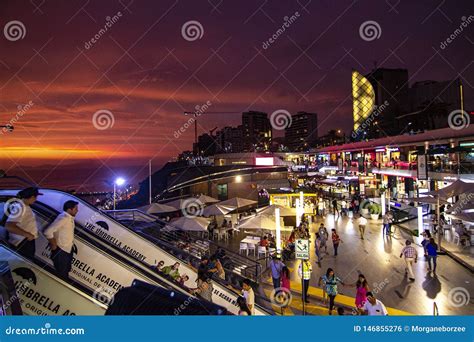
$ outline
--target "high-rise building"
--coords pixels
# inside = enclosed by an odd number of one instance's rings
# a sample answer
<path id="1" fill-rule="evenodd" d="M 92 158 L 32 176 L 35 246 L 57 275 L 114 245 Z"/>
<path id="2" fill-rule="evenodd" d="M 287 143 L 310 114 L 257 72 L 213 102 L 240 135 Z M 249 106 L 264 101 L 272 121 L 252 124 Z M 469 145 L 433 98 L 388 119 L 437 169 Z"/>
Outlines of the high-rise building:
<path id="1" fill-rule="evenodd" d="M 410 111 L 408 95 L 409 86 L 407 69 L 398 69 L 378 68 L 364 76 L 369 80 L 373 87 L 375 96 L 374 110 L 379 115 L 374 122 L 375 130 L 375 136 L 370 136 L 373 138 L 389 135 L 393 135 L 398 134 L 398 124 L 396 118 L 403 113 Z"/>
<path id="2" fill-rule="evenodd" d="M 232 153 L 238 153 L 244 151 L 244 143 L 242 126 L 241 125 L 237 127 L 225 127 L 220 130 L 216 133 L 216 140 L 219 146 L 219 152 Z"/>
<path id="3" fill-rule="evenodd" d="M 272 128 L 270 122 L 268 118 L 267 113 L 264 112 L 252 111 L 242 113 L 242 129 L 243 135 L 244 151 L 267 151 L 271 148 L 272 134 Z"/>
<path id="4" fill-rule="evenodd" d="M 285 130 L 285 143 L 290 151 L 303 151 L 311 147 L 315 144 L 318 137 L 318 130 L 317 132 L 318 125 L 317 114 L 313 113 L 301 112 L 301 111 L 296 114 L 292 116 L 291 126 L 290 124 Z"/>
<path id="5" fill-rule="evenodd" d="M 361 74 L 354 70 L 352 73 L 352 89 L 353 111 L 353 121 L 354 121 L 352 137 L 357 140 L 365 138 L 370 128 L 372 123 L 368 120 L 373 111 L 375 103 L 375 92 L 373 87 L 369 80 Z"/>

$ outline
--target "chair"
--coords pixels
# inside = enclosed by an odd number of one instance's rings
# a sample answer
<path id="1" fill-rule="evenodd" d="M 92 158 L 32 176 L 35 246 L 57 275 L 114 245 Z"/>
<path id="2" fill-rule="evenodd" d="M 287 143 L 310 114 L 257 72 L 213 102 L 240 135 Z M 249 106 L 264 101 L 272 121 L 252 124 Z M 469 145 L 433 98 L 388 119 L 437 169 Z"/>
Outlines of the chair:
<path id="1" fill-rule="evenodd" d="M 459 245 L 460 243 L 460 237 L 459 233 L 455 232 L 454 231 L 453 243 L 456 243 L 454 244 Z"/>
<path id="2" fill-rule="evenodd" d="M 240 243 L 239 255 L 240 253 L 241 255 L 243 251 L 245 251 L 247 256 L 248 256 L 248 247 L 247 243 Z"/>
<path id="3" fill-rule="evenodd" d="M 247 246 L 249 252 L 253 251 L 253 255 L 255 256 L 256 252 L 256 246 L 254 244 L 248 243 Z"/>
<path id="4" fill-rule="evenodd" d="M 258 246 L 258 254 L 257 252 L 259 259 L 262 254 L 266 257 L 267 255 L 267 251 L 265 247 L 263 246 Z"/>
<path id="5" fill-rule="evenodd" d="M 276 253 L 276 249 L 274 248 L 268 248 L 268 254 L 271 255 L 275 254 Z"/>

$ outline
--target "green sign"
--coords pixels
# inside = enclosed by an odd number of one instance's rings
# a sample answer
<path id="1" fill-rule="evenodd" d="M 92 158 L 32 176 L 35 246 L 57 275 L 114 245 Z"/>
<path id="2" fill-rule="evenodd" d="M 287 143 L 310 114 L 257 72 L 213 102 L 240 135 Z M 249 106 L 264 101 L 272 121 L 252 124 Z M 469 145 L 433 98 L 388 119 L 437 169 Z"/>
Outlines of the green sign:
<path id="1" fill-rule="evenodd" d="M 295 253 L 296 259 L 309 259 L 309 240 L 305 239 L 298 239 L 296 240 L 295 249 Z"/>

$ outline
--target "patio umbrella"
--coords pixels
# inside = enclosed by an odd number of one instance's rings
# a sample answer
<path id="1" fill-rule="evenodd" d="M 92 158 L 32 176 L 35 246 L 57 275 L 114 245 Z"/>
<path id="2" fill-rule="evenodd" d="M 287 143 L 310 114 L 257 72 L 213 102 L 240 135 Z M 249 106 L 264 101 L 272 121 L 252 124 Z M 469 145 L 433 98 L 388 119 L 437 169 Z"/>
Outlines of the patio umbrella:
<path id="1" fill-rule="evenodd" d="M 274 216 L 275 214 L 275 209 L 280 209 L 280 216 L 295 216 L 296 212 L 295 208 L 290 208 L 283 206 L 274 204 L 263 208 L 257 209 L 257 213 L 260 215 Z"/>
<path id="2" fill-rule="evenodd" d="M 214 204 L 204 208 L 202 216 L 208 217 L 211 216 L 225 215 L 235 209 L 237 208 L 229 206 L 225 206 L 218 204 Z"/>
<path id="3" fill-rule="evenodd" d="M 220 202 L 219 201 L 219 200 L 209 196 L 205 195 L 200 195 L 200 196 L 196 198 L 201 202 L 205 204 L 214 203 Z"/>
<path id="4" fill-rule="evenodd" d="M 185 209 L 191 207 L 204 207 L 204 203 L 199 200 L 198 198 L 189 197 L 187 198 L 182 199 L 184 198 L 178 199 L 170 202 L 164 203 L 168 206 L 174 207 L 178 210 Z"/>
<path id="5" fill-rule="evenodd" d="M 252 205 L 257 204 L 257 201 L 245 199 L 243 198 L 235 197 L 221 202 L 218 204 L 225 206 L 230 206 L 235 207 L 238 209 Z"/>
<path id="6" fill-rule="evenodd" d="M 450 185 L 439 190 L 437 190 L 426 193 L 428 195 L 435 197 L 439 194 L 440 198 L 447 199 L 454 196 L 458 196 L 465 193 L 474 193 L 474 183 L 467 183 L 460 180 L 457 180 Z"/>
<path id="7" fill-rule="evenodd" d="M 453 214 L 451 216 L 452 218 L 460 220 L 474 224 L 474 213 L 470 212 L 471 213 L 467 213 Z"/>
<path id="8" fill-rule="evenodd" d="M 461 213 L 464 211 L 467 211 L 474 210 L 474 200 L 468 200 L 460 199 L 460 200 L 453 204 L 451 208 L 445 212 L 452 214 Z"/>
<path id="9" fill-rule="evenodd" d="M 437 204 L 437 200 L 436 198 L 427 196 L 428 197 L 420 197 L 408 198 L 409 201 L 417 202 L 421 203 L 430 204 Z M 440 204 L 448 204 L 448 202 L 444 200 L 440 199 Z"/>
<path id="10" fill-rule="evenodd" d="M 138 209 L 148 214 L 157 214 L 173 212 L 179 210 L 169 205 L 168 205 L 156 203 L 151 203 L 151 204 L 140 207 Z"/>
<path id="11" fill-rule="evenodd" d="M 255 229 L 276 230 L 275 223 L 275 218 L 271 216 L 261 215 L 257 215 L 259 216 L 254 216 L 249 218 L 242 221 L 241 222 L 237 228 L 242 229 Z M 285 226 L 284 225 L 282 220 L 281 223 L 281 227 Z"/>
<path id="12" fill-rule="evenodd" d="M 196 231 L 203 232 L 207 231 L 207 228 L 209 224 L 209 220 L 205 218 L 199 217 L 188 217 L 184 216 L 179 218 L 171 220 L 168 226 L 170 226 L 179 230 L 188 231 Z"/>

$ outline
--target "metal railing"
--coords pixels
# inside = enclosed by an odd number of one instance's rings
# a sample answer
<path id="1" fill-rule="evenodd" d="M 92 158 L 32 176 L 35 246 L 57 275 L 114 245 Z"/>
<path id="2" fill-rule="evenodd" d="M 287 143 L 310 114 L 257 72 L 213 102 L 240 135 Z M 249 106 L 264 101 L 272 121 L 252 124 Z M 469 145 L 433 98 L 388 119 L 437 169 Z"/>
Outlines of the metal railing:
<path id="1" fill-rule="evenodd" d="M 131 228 L 144 237 L 170 252 L 179 259 L 191 264 L 197 268 L 202 255 L 206 255 L 210 256 L 215 254 L 222 255 L 221 261 L 226 272 L 226 280 L 235 285 L 239 284 L 243 278 L 248 278 L 256 282 L 259 282 L 262 272 L 262 266 L 259 262 L 246 257 L 219 245 L 216 243 L 206 238 L 207 232 L 201 238 L 196 234 L 179 230 L 174 230 L 170 231 L 164 229 L 168 223 L 135 209 L 125 210 L 107 211 L 107 214 L 127 226 Z"/>

